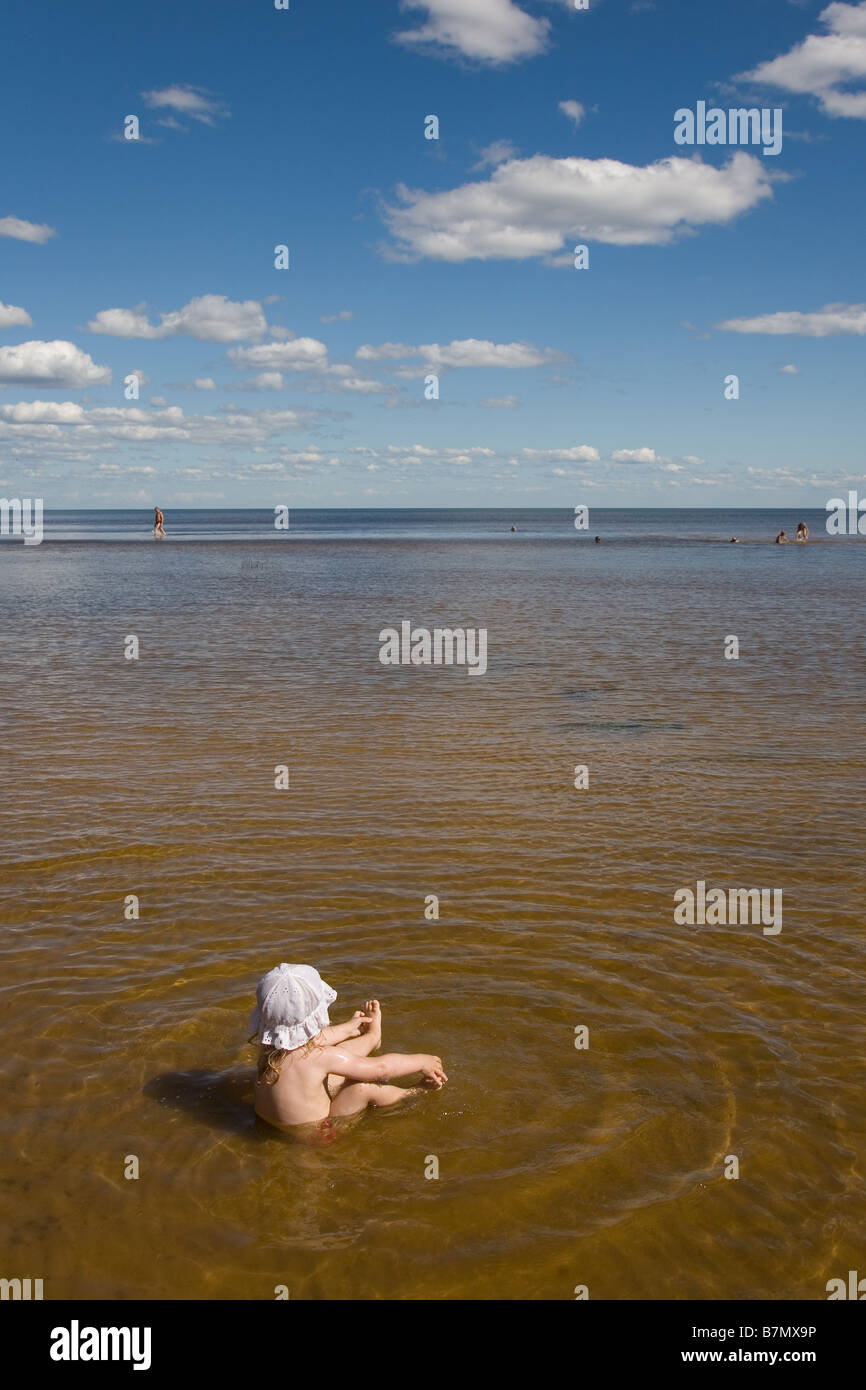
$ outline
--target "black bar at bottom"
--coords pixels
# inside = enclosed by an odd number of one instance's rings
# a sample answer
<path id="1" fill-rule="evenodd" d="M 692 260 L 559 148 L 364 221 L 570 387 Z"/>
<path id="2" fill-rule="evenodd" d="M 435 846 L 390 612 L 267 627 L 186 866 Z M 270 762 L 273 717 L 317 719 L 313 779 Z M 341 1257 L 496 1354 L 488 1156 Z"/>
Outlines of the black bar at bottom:
<path id="1" fill-rule="evenodd" d="M 502 1304 L 482 1302 L 388 1303 L 378 1301 L 324 1302 L 286 1300 L 282 1302 L 43 1302 L 5 1301 L 0 1306 L 4 1361 L 13 1356 L 24 1373 L 92 1376 L 107 1367 L 116 1374 L 157 1375 L 192 1371 L 198 1380 L 213 1373 L 296 1383 L 312 1369 L 321 1380 L 384 1362 L 395 1368 L 394 1354 L 407 1353 L 414 1377 L 441 1369 L 451 1378 L 459 1367 L 483 1366 L 487 1374 L 501 1361 L 510 1377 L 518 1372 L 509 1360 L 519 1348 L 535 1365 L 538 1379 L 548 1380 L 556 1362 L 571 1358 L 575 1375 L 638 1370 L 645 1374 L 681 1369 L 799 1366 L 826 1375 L 858 1365 L 865 1331 L 862 1311 L 841 1301 L 795 1302 L 508 1302 L 505 1325 Z"/>

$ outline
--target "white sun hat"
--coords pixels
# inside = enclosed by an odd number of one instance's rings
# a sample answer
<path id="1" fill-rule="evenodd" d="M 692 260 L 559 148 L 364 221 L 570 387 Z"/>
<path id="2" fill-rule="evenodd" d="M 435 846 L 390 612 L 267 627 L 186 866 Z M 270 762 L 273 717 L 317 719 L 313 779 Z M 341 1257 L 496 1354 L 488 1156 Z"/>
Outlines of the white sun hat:
<path id="1" fill-rule="evenodd" d="M 263 978 L 257 988 L 257 1004 L 250 1021 L 251 1032 L 264 1045 L 292 1051 L 315 1037 L 329 1024 L 328 1006 L 337 998 L 336 992 L 323 981 L 315 968 L 307 965 L 282 963 Z"/>

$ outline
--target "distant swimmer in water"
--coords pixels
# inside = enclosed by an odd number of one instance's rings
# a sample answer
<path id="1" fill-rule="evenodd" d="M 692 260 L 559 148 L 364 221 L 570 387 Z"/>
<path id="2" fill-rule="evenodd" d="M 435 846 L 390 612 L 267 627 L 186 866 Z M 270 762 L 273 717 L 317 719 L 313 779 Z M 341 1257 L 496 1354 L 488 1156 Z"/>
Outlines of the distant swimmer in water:
<path id="1" fill-rule="evenodd" d="M 164 517 L 162 511 L 155 505 L 155 516 L 153 533 L 154 537 L 165 538 L 164 521 Z"/>
<path id="2" fill-rule="evenodd" d="M 785 544 L 790 543 L 788 538 L 784 530 L 781 530 L 775 539 L 775 544 Z"/>
<path id="3" fill-rule="evenodd" d="M 597 536 L 594 539 L 594 543 L 599 544 L 600 544 L 600 538 L 601 537 Z"/>
<path id="4" fill-rule="evenodd" d="M 512 525 L 511 528 L 511 532 L 516 532 L 518 528 L 517 529 L 516 525 Z"/>
<path id="5" fill-rule="evenodd" d="M 730 539 L 730 543 L 739 543 L 739 538 L 732 536 Z"/>
<path id="6" fill-rule="evenodd" d="M 796 542 L 807 542 L 809 533 L 806 523 L 800 522 L 797 527 L 796 536 Z"/>

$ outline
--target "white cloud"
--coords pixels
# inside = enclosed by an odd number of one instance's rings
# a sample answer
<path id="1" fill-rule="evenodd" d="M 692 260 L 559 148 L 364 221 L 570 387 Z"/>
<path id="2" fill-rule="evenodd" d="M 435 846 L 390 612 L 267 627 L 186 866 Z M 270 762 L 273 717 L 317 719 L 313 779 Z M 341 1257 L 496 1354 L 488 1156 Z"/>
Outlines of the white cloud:
<path id="1" fill-rule="evenodd" d="M 520 405 L 520 400 L 517 396 L 511 395 L 501 397 L 488 397 L 481 400 L 480 404 L 485 408 L 502 409 L 513 409 Z"/>
<path id="2" fill-rule="evenodd" d="M 82 406 L 73 402 L 54 402 L 30 401 L 7 405 L 0 407 L 0 418 L 8 422 L 30 424 L 35 423 L 76 424 L 82 422 L 85 413 Z"/>
<path id="3" fill-rule="evenodd" d="M 394 389 L 371 378 L 356 376 L 346 376 L 339 379 L 337 385 L 331 389 L 358 394 L 378 394 L 387 393 Z"/>
<path id="4" fill-rule="evenodd" d="M 579 102 L 572 99 L 560 101 L 557 108 L 570 119 L 577 127 L 581 122 L 585 115 L 585 107 Z"/>
<path id="5" fill-rule="evenodd" d="M 11 216 L 0 218 L 0 236 L 7 237 L 40 244 L 57 235 L 56 230 L 45 224 L 36 224 Z"/>
<path id="6" fill-rule="evenodd" d="M 61 340 L 47 341 L 33 340 L 18 345 L 0 347 L 0 385 L 7 384 L 59 387 L 86 387 L 111 383 L 112 378 L 110 368 L 97 366 L 89 355 L 70 342 Z"/>
<path id="7" fill-rule="evenodd" d="M 428 368 L 435 370 L 449 368 L 520 368 L 541 366 L 548 362 L 565 360 L 565 355 L 550 348 L 540 349 L 528 342 L 495 343 L 489 340 L 466 339 L 454 340 L 445 346 L 436 343 L 413 346 L 387 342 L 378 346 L 362 345 L 355 354 L 362 360 L 372 361 L 419 357 L 423 359 L 425 365 L 420 368 L 400 369 L 398 375 L 411 376 L 422 374 Z"/>
<path id="8" fill-rule="evenodd" d="M 759 65 L 749 72 L 740 75 L 740 80 L 751 80 L 789 92 L 815 96 L 826 115 L 866 119 L 866 90 L 848 91 L 844 87 L 866 81 L 866 3 L 854 4 L 832 3 L 819 15 L 819 21 L 828 32 L 823 35 L 811 35 L 786 53 Z"/>
<path id="9" fill-rule="evenodd" d="M 216 390 L 217 388 L 216 384 L 212 378 L 208 377 L 194 379 L 193 388 L 199 390 Z"/>
<path id="10" fill-rule="evenodd" d="M 149 398 L 149 404 L 154 407 L 165 407 L 167 404 L 166 398 L 156 395 Z"/>
<path id="11" fill-rule="evenodd" d="M 699 157 L 668 157 L 646 166 L 632 166 L 612 159 L 556 158 L 540 155 L 499 165 L 487 180 L 470 183 L 445 192 L 429 193 L 397 187 L 403 206 L 386 208 L 385 217 L 397 247 L 389 254 L 408 260 L 424 257 L 458 263 L 470 259 L 521 259 L 557 256 L 577 238 L 619 245 L 663 245 L 701 225 L 724 225 L 772 195 L 771 178 L 764 163 L 755 156 L 738 150 L 722 168 L 703 163 Z"/>
<path id="12" fill-rule="evenodd" d="M 148 317 L 139 310 L 130 310 L 115 308 L 101 311 L 87 325 L 89 332 L 121 337 L 154 338 L 160 336 L 158 329 L 149 323 Z"/>
<path id="13" fill-rule="evenodd" d="M 421 27 L 404 31 L 395 36 L 398 41 L 447 57 L 461 56 L 494 66 L 534 56 L 545 50 L 550 26 L 548 21 L 533 18 L 511 0 L 401 0 L 402 10 L 425 10 L 428 16 Z"/>
<path id="14" fill-rule="evenodd" d="M 332 315 L 326 315 L 320 316 L 321 323 L 329 324 L 337 322 L 350 321 L 353 316 L 352 311 L 342 310 L 337 313 Z"/>
<path id="15" fill-rule="evenodd" d="M 792 364 L 787 364 L 780 367 L 780 372 L 784 374 L 799 375 L 799 370 L 797 366 Z"/>
<path id="16" fill-rule="evenodd" d="M 336 457 L 324 455 L 316 445 L 311 448 L 300 451 L 294 451 L 284 448 L 273 451 L 278 455 L 279 466 L 301 463 L 334 465 L 340 462 Z"/>
<path id="17" fill-rule="evenodd" d="M 521 452 L 521 457 L 528 459 L 543 459 L 548 461 L 579 462 L 591 462 L 598 461 L 600 457 L 599 451 L 595 446 L 582 445 L 559 449 L 542 449 L 524 448 Z"/>
<path id="18" fill-rule="evenodd" d="M 312 338 L 302 337 L 285 342 L 273 342 L 250 348 L 236 348 L 229 351 L 228 356 L 235 366 L 280 370 L 306 371 L 327 365 L 327 349 L 324 343 Z"/>
<path id="19" fill-rule="evenodd" d="M 386 342 L 376 347 L 369 345 L 362 345 L 356 352 L 356 357 L 366 360 L 384 360 L 388 359 L 397 360 L 416 355 L 420 350 L 406 344 L 390 342 Z"/>
<path id="20" fill-rule="evenodd" d="M 230 389 L 249 390 L 279 390 L 283 388 L 283 377 L 279 371 L 261 372 L 256 376 L 231 387 Z"/>
<path id="21" fill-rule="evenodd" d="M 5 328 L 19 326 L 32 326 L 32 320 L 28 312 L 20 307 L 0 303 L 0 328 Z"/>
<path id="22" fill-rule="evenodd" d="M 286 432 L 309 427 L 316 421 L 316 412 L 305 410 L 243 411 L 235 408 L 208 415 L 185 415 L 181 408 L 172 406 L 160 410 L 118 407 L 94 408 L 73 416 L 69 403 L 64 403 L 54 414 L 46 414 L 48 407 L 43 401 L 39 410 L 32 410 L 33 403 L 23 403 L 0 415 L 0 442 L 4 454 L 42 468 L 49 460 L 86 461 L 97 454 L 112 456 L 121 444 L 129 449 L 137 446 L 188 445 L 225 451 L 235 472 L 245 466 L 236 460 L 243 450 L 259 451 Z M 109 464 L 113 470 L 128 472 L 133 466 L 126 453 L 122 464 Z M 215 468 L 223 470 L 227 466 L 218 460 Z M 214 467 L 212 453 L 204 459 Z"/>
<path id="23" fill-rule="evenodd" d="M 188 335 L 203 341 L 224 342 L 260 337 L 268 326 L 261 304 L 254 300 L 235 302 L 222 295 L 209 294 L 194 298 L 180 310 L 162 314 L 159 325 L 151 325 L 141 305 L 134 310 L 115 308 L 100 311 L 87 325 L 89 331 L 96 334 L 133 338 L 156 339 L 179 335 Z"/>
<path id="24" fill-rule="evenodd" d="M 654 449 L 645 446 L 637 449 L 621 449 L 613 451 L 610 457 L 614 462 L 641 463 L 663 463 L 669 461 L 657 456 Z"/>
<path id="25" fill-rule="evenodd" d="M 855 474 L 835 472 L 828 475 L 820 475 L 813 471 L 810 475 L 798 473 L 787 467 L 782 467 L 770 470 L 748 467 L 746 473 L 756 480 L 754 485 L 757 489 L 776 485 L 780 483 L 824 488 L 828 487 L 837 490 L 841 486 L 866 482 L 866 474 Z"/>
<path id="26" fill-rule="evenodd" d="M 217 118 L 226 116 L 228 112 L 223 104 L 212 99 L 206 89 L 186 84 L 175 84 L 165 88 L 142 92 L 141 97 L 153 108 L 162 108 L 166 107 L 179 112 L 188 118 L 209 125 L 214 125 Z M 171 124 L 171 117 L 161 122 L 167 125 Z"/>
<path id="27" fill-rule="evenodd" d="M 478 162 L 473 166 L 473 170 L 480 170 L 497 165 L 507 160 L 512 159 L 518 154 L 518 149 L 511 141 L 503 139 L 493 142 L 482 149 Z"/>
<path id="28" fill-rule="evenodd" d="M 866 304 L 855 304 L 833 303 L 813 312 L 783 311 L 754 317 L 730 319 L 715 326 L 719 329 L 746 334 L 795 335 L 820 338 L 833 335 L 860 336 L 866 334 Z"/>

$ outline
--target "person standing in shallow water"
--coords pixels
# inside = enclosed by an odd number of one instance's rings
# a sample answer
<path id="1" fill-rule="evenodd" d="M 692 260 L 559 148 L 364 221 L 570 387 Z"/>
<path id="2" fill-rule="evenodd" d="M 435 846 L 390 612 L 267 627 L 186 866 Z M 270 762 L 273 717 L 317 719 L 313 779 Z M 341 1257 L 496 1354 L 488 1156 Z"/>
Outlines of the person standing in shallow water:
<path id="1" fill-rule="evenodd" d="M 807 542 L 809 533 L 806 523 L 801 521 L 798 525 L 795 538 L 797 542 Z"/>
<path id="2" fill-rule="evenodd" d="M 155 512 L 154 527 L 153 533 L 154 537 L 165 538 L 164 524 L 164 517 L 162 512 L 157 505 L 154 509 Z"/>

